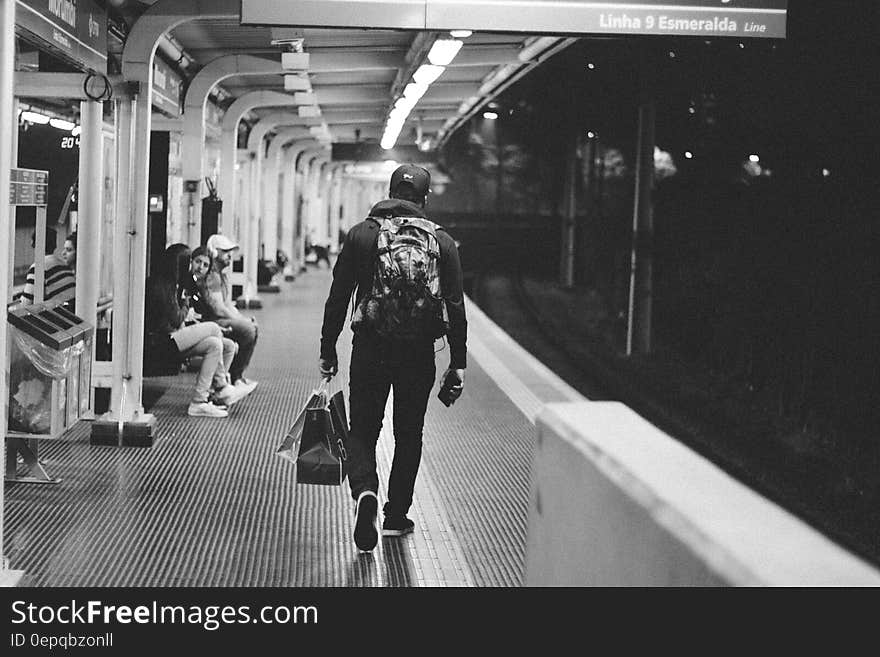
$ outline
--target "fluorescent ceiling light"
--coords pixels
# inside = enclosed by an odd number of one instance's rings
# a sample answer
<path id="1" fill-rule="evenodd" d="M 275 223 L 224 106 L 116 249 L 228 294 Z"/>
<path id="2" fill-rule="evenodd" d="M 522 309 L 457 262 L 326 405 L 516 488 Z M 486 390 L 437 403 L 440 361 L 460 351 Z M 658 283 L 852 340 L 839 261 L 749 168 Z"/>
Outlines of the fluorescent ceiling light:
<path id="1" fill-rule="evenodd" d="M 293 95 L 293 100 L 296 105 L 306 106 L 313 105 L 317 105 L 317 100 L 316 95 L 312 92 L 295 92 Z"/>
<path id="2" fill-rule="evenodd" d="M 297 75 L 284 75 L 284 85 L 285 91 L 311 91 L 311 86 L 310 81 L 308 78 Z"/>
<path id="3" fill-rule="evenodd" d="M 310 58 L 309 53 L 299 52 L 283 52 L 281 58 L 281 67 L 286 70 L 309 70 Z"/>
<path id="4" fill-rule="evenodd" d="M 472 35 L 472 30 L 450 30 L 450 35 L 455 38 L 466 38 Z"/>
<path id="5" fill-rule="evenodd" d="M 494 120 L 498 118 L 498 114 L 495 112 L 489 111 L 487 111 L 483 113 L 483 118 L 490 120 Z"/>
<path id="6" fill-rule="evenodd" d="M 21 114 L 21 118 L 26 121 L 37 124 L 43 125 L 49 123 L 50 117 L 36 112 L 30 111 L 23 111 Z"/>
<path id="7" fill-rule="evenodd" d="M 56 118 L 49 119 L 49 124 L 53 127 L 61 130 L 68 131 L 73 130 L 76 126 L 76 124 L 72 122 Z"/>
<path id="8" fill-rule="evenodd" d="M 389 116 L 388 120 L 386 124 L 386 130 L 391 129 L 400 130 L 405 122 L 406 118 L 405 116 L 401 116 Z"/>
<path id="9" fill-rule="evenodd" d="M 394 110 L 403 111 L 408 113 L 412 110 L 416 103 L 414 99 L 402 96 L 395 101 Z"/>
<path id="10" fill-rule="evenodd" d="M 423 96 L 427 90 L 428 86 L 416 83 L 408 83 L 404 89 L 403 95 L 407 98 L 412 100 L 414 103 Z"/>
<path id="11" fill-rule="evenodd" d="M 428 54 L 428 59 L 431 64 L 439 66 L 448 66 L 457 54 L 463 45 L 463 41 L 452 39 L 443 39 L 435 41 Z"/>
<path id="12" fill-rule="evenodd" d="M 415 72 L 413 75 L 413 80 L 418 84 L 431 85 L 445 70 L 445 66 L 438 66 L 430 64 L 422 64 Z"/>

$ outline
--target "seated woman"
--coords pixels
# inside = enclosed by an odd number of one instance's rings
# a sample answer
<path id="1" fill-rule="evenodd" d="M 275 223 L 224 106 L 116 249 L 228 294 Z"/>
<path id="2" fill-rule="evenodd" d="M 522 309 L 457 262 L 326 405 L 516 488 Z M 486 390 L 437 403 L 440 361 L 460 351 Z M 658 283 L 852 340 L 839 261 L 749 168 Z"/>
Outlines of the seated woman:
<path id="1" fill-rule="evenodd" d="M 244 395 L 229 383 L 228 370 L 237 350 L 236 343 L 224 337 L 220 326 L 212 322 L 207 322 L 185 325 L 185 321 L 190 309 L 189 305 L 191 288 L 189 269 L 190 252 L 188 246 L 181 244 L 173 244 L 168 247 L 148 280 L 145 308 L 145 331 L 154 336 L 167 336 L 172 348 L 183 358 L 191 356 L 202 356 L 202 361 L 191 400 L 187 410 L 189 416 L 228 417 L 227 406 L 237 401 Z M 214 400 L 216 404 L 209 398 L 213 387 Z"/>

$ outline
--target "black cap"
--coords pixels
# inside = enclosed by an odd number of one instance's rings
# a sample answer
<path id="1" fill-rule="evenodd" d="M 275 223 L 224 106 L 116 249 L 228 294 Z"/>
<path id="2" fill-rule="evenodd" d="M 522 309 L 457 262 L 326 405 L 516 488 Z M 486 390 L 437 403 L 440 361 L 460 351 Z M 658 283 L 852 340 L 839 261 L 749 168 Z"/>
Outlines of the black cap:
<path id="1" fill-rule="evenodd" d="M 392 195 L 401 191 L 401 186 L 405 185 L 409 185 L 417 197 L 423 197 L 427 196 L 430 186 L 430 174 L 425 168 L 410 164 L 405 164 L 398 167 L 391 176 L 389 190 Z"/>

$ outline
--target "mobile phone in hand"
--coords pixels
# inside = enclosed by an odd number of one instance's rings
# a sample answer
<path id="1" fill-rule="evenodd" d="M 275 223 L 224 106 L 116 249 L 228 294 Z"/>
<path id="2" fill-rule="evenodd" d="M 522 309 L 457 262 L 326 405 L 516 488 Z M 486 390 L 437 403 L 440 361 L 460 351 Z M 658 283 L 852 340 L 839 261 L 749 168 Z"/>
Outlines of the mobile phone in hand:
<path id="1" fill-rule="evenodd" d="M 461 386 L 462 382 L 454 372 L 449 372 L 445 379 L 441 388 L 438 394 L 438 399 L 447 407 L 451 406 L 461 394 Z"/>

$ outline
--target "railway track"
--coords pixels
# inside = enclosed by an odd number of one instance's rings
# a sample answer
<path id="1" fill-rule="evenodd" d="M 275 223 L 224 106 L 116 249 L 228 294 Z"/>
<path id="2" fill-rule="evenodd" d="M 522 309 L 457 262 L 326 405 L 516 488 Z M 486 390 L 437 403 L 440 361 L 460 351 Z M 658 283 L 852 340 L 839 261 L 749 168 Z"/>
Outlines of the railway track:
<path id="1" fill-rule="evenodd" d="M 873 563 L 880 565 L 880 522 L 863 497 L 847 489 L 847 475 L 827 462 L 796 453 L 778 441 L 748 430 L 749 423 L 740 424 L 719 416 L 710 408 L 701 409 L 676 407 L 675 389 L 644 375 L 637 365 L 613 354 L 600 352 L 601 346 L 587 344 L 560 333 L 537 307 L 527 290 L 521 273 L 513 274 L 495 271 L 481 271 L 474 277 L 473 297 L 485 312 L 516 340 L 564 380 L 591 400 L 620 400 L 655 425 L 754 490 L 779 504 L 834 540 Z"/>

